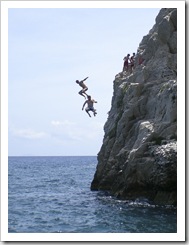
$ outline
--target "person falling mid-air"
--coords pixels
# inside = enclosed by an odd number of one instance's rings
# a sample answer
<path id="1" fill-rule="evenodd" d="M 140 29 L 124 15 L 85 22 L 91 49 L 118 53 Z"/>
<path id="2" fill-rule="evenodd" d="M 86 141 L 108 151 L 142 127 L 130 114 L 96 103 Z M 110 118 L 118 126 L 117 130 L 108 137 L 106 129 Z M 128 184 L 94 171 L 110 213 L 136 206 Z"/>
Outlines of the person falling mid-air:
<path id="1" fill-rule="evenodd" d="M 88 77 L 86 77 L 86 78 L 80 81 L 78 80 L 76 80 L 76 83 L 79 84 L 80 87 L 81 85 L 82 89 L 83 90 L 79 91 L 79 94 L 85 98 L 86 99 L 85 95 L 88 96 L 86 93 L 86 92 L 88 89 L 88 88 L 84 82 L 84 81 L 88 79 Z"/>
<path id="2" fill-rule="evenodd" d="M 91 95 L 90 97 L 88 94 L 87 99 L 84 103 L 82 109 L 82 111 L 87 103 L 88 106 L 85 110 L 89 116 L 90 118 L 91 116 L 89 112 L 90 111 L 92 111 L 94 116 L 96 116 L 97 112 L 96 113 L 96 109 L 94 109 L 93 104 L 98 102 L 93 99 L 91 99 Z"/>

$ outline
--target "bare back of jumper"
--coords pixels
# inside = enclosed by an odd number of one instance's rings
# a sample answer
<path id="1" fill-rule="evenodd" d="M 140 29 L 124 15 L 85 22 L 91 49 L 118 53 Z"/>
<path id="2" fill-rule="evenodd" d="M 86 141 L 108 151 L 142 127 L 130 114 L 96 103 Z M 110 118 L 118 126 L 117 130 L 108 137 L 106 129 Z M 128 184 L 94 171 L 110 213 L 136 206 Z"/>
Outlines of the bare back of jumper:
<path id="1" fill-rule="evenodd" d="M 79 85 L 84 89 L 88 89 L 88 88 L 82 81 L 78 83 L 80 84 Z"/>

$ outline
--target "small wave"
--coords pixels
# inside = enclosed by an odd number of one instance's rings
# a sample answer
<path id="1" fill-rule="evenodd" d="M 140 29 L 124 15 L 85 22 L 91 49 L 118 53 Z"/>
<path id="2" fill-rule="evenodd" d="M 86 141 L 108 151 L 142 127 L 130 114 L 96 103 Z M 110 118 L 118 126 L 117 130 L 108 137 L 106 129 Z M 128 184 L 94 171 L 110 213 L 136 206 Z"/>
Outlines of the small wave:
<path id="1" fill-rule="evenodd" d="M 17 233 L 16 229 L 9 227 L 8 232 L 9 233 Z"/>
<path id="2" fill-rule="evenodd" d="M 46 180 L 43 182 L 48 183 L 55 183 L 60 181 L 60 179 L 53 179 L 51 180 Z"/>

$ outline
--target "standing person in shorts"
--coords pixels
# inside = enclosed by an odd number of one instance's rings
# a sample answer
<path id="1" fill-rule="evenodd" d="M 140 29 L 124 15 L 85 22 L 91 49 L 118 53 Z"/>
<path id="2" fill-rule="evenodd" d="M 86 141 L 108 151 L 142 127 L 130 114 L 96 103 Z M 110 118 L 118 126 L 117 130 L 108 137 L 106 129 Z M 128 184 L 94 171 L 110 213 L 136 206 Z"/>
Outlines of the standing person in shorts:
<path id="1" fill-rule="evenodd" d="M 127 54 L 126 58 L 125 56 L 123 60 L 124 60 L 123 71 L 124 73 L 124 71 L 128 71 L 129 65 L 129 60 L 130 54 Z"/>
<path id="2" fill-rule="evenodd" d="M 81 85 L 82 89 L 83 90 L 79 91 L 79 94 L 85 98 L 86 98 L 85 95 L 88 96 L 86 93 L 86 92 L 88 89 L 88 88 L 84 82 L 84 81 L 88 79 L 88 77 L 86 77 L 86 78 L 80 81 L 78 80 L 76 80 L 76 83 L 79 84 L 80 87 Z"/>
<path id="3" fill-rule="evenodd" d="M 93 99 L 91 99 L 91 95 L 90 97 L 88 94 L 87 99 L 84 103 L 82 109 L 83 110 L 86 104 L 88 105 L 86 109 L 85 110 L 89 116 L 90 118 L 91 116 L 89 112 L 90 111 L 92 111 L 94 116 L 96 116 L 97 112 L 96 113 L 96 109 L 94 109 L 93 104 L 98 102 Z"/>
<path id="4" fill-rule="evenodd" d="M 134 70 L 135 66 L 135 54 L 134 52 L 130 59 L 131 72 Z"/>

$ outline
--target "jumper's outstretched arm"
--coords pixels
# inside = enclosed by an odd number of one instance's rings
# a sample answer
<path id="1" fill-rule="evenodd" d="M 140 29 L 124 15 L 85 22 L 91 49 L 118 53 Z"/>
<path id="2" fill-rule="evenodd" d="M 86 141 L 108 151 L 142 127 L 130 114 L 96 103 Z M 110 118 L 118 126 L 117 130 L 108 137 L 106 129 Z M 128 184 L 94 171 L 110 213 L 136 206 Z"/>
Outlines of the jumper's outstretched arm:
<path id="1" fill-rule="evenodd" d="M 89 78 L 87 76 L 85 79 L 81 80 L 81 82 L 83 82 Z"/>

